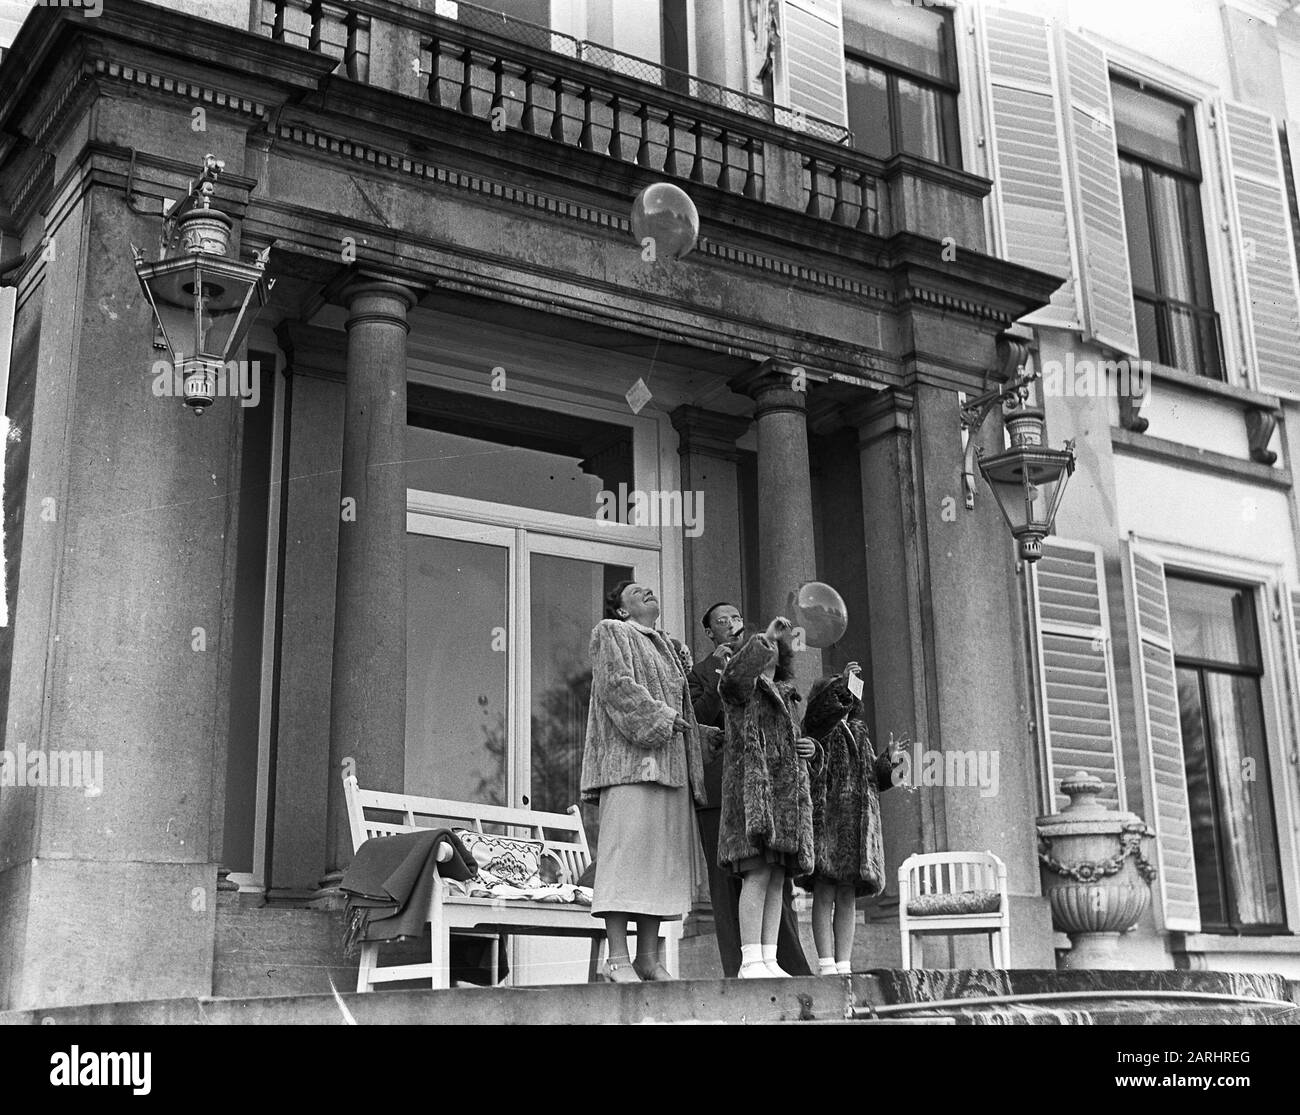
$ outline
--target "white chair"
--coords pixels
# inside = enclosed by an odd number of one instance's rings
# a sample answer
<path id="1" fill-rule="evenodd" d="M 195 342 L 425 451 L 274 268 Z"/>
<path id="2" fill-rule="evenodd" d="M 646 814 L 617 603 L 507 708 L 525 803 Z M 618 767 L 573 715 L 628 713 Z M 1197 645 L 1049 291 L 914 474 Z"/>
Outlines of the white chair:
<path id="1" fill-rule="evenodd" d="M 989 933 L 993 967 L 1010 969 L 1010 919 L 1006 865 L 992 852 L 945 852 L 910 855 L 899 868 L 899 909 L 902 967 L 912 969 L 914 955 L 919 959 L 923 934 L 953 935 L 971 933 Z"/>

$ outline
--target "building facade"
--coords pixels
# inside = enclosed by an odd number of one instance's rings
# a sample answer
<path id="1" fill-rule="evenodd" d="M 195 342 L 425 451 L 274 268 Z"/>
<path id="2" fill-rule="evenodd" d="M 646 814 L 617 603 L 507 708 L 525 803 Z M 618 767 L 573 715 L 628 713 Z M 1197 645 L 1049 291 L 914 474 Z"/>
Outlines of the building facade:
<path id="1" fill-rule="evenodd" d="M 700 613 L 727 598 L 763 624 L 809 579 L 836 585 L 849 607 L 843 639 L 797 655 L 800 682 L 860 660 L 872 731 L 960 761 L 883 802 L 889 871 L 913 851 L 993 850 L 1008 864 L 1014 966 L 1052 968 L 1064 946 L 1042 895 L 1035 818 L 1060 805 L 1059 780 L 1082 768 L 1157 832 L 1153 908 L 1123 944 L 1132 967 L 1300 971 L 1297 747 L 1299 575 L 1288 412 L 1299 395 L 1294 165 L 1285 123 L 1300 118 L 1300 19 L 1283 2 L 1152 4 L 1139 15 L 1098 4 L 901 4 L 880 0 L 498 0 L 482 7 L 432 0 L 185 0 L 32 7 L 0 61 L 0 278 L 10 311 L 5 489 L 5 751 L 26 774 L 0 793 L 0 1008 L 327 988 L 339 956 L 337 880 L 351 853 L 339 770 L 351 759 L 362 786 L 560 811 L 578 799 L 589 634 L 608 586 L 629 576 L 657 587 L 667 628 L 705 653 Z M 273 291 L 217 404 L 196 418 L 175 395 L 132 264 L 133 245 L 155 259 L 165 217 L 209 153 L 224 161 L 213 204 L 232 217 L 242 259 L 268 249 Z M 1078 464 L 1041 562 L 1025 566 L 986 486 L 965 507 L 961 402 L 1031 368 L 1053 445 L 1074 438 Z M 633 238 L 628 215 L 639 190 L 667 179 L 688 191 L 702 219 L 696 250 L 673 261 Z M 897 898 L 865 903 L 858 967 L 897 965 Z M 517 942 L 514 978 L 535 983 L 586 973 L 564 949 Z M 278 950 L 280 977 L 250 983 L 235 956 L 252 938 Z M 708 956 L 707 889 L 699 878 L 696 957 Z M 976 436 L 993 453 L 1005 435 L 993 419 Z M 949 964 L 987 963 L 959 942 Z"/>

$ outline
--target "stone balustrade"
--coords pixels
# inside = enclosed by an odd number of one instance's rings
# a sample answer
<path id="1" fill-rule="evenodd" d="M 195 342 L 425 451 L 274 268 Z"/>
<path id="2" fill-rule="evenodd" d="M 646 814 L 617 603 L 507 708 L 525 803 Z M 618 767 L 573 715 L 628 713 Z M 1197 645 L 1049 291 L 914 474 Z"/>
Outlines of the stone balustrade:
<path id="1" fill-rule="evenodd" d="M 501 129 L 513 129 L 730 194 L 799 211 L 862 232 L 886 235 L 889 213 L 882 176 L 884 164 L 853 149 L 846 128 L 633 56 L 468 4 L 440 1 L 431 12 L 389 0 L 365 0 L 357 4 L 302 0 L 261 0 L 256 30 L 270 38 L 340 58 L 339 74 L 368 84 L 372 79 L 371 54 L 395 54 L 385 39 L 419 45 L 419 93 L 440 108 L 499 122 Z M 408 93 L 389 66 L 376 73 L 375 82 Z"/>

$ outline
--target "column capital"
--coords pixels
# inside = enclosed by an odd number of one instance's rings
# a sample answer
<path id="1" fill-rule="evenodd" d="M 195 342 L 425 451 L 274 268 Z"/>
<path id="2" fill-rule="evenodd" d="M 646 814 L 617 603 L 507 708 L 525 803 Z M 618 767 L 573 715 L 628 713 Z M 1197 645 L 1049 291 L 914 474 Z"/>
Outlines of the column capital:
<path id="1" fill-rule="evenodd" d="M 806 407 L 806 397 L 810 374 L 805 367 L 785 359 L 773 358 L 763 362 L 756 367 L 732 378 L 729 383 L 733 391 L 749 396 L 756 403 L 755 416 L 760 417 L 769 413 L 781 411 L 804 414 Z"/>
<path id="2" fill-rule="evenodd" d="M 890 387 L 877 392 L 872 396 L 845 408 L 843 414 L 848 424 L 857 428 L 859 437 L 859 445 L 864 446 L 886 436 L 909 433 L 913 430 L 915 398 L 911 391 Z"/>
<path id="3" fill-rule="evenodd" d="M 751 424 L 751 418 L 712 411 L 689 405 L 680 405 L 670 413 L 670 419 L 679 436 L 678 455 L 702 454 L 732 461 L 740 457 L 735 443 L 747 432 Z"/>
<path id="4" fill-rule="evenodd" d="M 348 284 L 340 293 L 340 297 L 349 312 L 345 327 L 350 331 L 355 325 L 369 322 L 397 325 L 409 332 L 408 314 L 417 302 L 417 293 L 409 287 L 387 279 L 363 276 Z"/>

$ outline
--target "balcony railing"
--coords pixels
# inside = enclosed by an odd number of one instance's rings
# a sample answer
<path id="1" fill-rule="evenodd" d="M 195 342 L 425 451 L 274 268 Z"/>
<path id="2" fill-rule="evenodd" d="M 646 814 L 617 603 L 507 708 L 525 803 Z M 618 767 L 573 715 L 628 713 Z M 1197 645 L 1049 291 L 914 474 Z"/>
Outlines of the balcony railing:
<path id="1" fill-rule="evenodd" d="M 794 209 L 862 232 L 881 233 L 880 163 L 850 147 L 851 134 L 846 128 L 661 65 L 469 4 L 438 0 L 434 10 L 403 9 L 403 24 L 419 31 L 421 90 L 431 104 L 588 152 L 754 200 Z M 346 77 L 369 83 L 371 43 L 390 30 L 378 16 L 359 13 L 352 5 L 311 0 L 262 0 L 259 30 L 268 37 L 336 56 Z"/>

